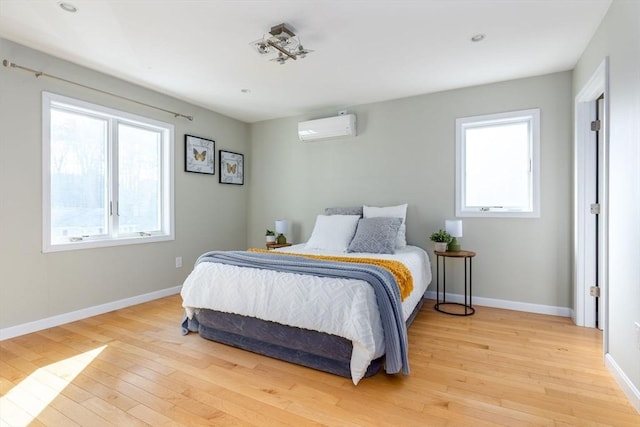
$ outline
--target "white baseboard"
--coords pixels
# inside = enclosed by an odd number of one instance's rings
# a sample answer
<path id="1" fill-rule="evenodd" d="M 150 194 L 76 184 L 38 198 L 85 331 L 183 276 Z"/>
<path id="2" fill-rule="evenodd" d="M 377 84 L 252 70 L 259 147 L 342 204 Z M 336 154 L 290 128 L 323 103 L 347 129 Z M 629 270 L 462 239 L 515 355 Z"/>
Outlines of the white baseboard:
<path id="1" fill-rule="evenodd" d="M 53 327 L 120 309 L 176 294 L 180 292 L 182 285 L 161 290 L 120 300 L 78 310 L 19 325 L 6 328 L 0 330 L 0 341 Z"/>
<path id="2" fill-rule="evenodd" d="M 0 329 L 0 341 L 53 327 L 138 304 L 180 293 L 181 286 L 174 287 L 112 302 L 75 311 L 11 327 Z M 476 305 L 513 310 L 566 317 L 571 317 L 571 308 L 558 307 L 479 297 L 474 297 L 472 302 Z M 453 302 L 464 302 L 464 296 L 457 294 L 446 294 L 447 300 Z M 425 297 L 435 300 L 435 291 L 427 291 Z"/>
<path id="3" fill-rule="evenodd" d="M 608 352 L 605 356 L 605 365 L 611 373 L 615 380 L 626 396 L 636 411 L 640 413 L 640 390 L 638 390 L 615 361 L 615 359 Z"/>
<path id="4" fill-rule="evenodd" d="M 474 306 L 476 305 L 497 308 L 512 310 L 565 317 L 570 317 L 572 310 L 567 307 L 561 307 L 511 301 L 498 299 L 479 297 L 473 296 L 472 301 Z M 459 294 L 452 294 L 446 293 L 446 300 L 451 302 L 464 303 L 464 296 Z M 427 291 L 425 295 L 427 298 L 436 299 L 436 291 Z"/>

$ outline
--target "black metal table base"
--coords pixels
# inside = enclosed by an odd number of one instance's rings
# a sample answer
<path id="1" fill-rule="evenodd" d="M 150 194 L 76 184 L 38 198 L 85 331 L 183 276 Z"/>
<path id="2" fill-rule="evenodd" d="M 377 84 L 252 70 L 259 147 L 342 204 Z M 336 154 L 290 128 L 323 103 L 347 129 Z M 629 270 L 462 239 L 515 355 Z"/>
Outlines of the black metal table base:
<path id="1" fill-rule="evenodd" d="M 475 309 L 472 305 L 472 259 L 475 253 L 470 251 L 448 252 L 436 252 L 436 303 L 434 307 L 435 310 L 442 313 L 457 316 L 469 316 L 475 314 Z M 464 263 L 464 303 L 450 302 L 446 301 L 446 257 L 462 258 Z M 440 258 L 442 261 L 442 300 L 440 300 Z M 456 306 L 463 308 L 452 311 L 452 307 L 448 311 L 447 306 Z"/>
<path id="2" fill-rule="evenodd" d="M 475 308 L 471 306 L 460 303 L 452 302 L 441 302 L 434 305 L 435 310 L 446 314 L 458 316 L 467 316 L 475 314 Z M 459 313 L 448 311 L 446 311 L 440 307 L 447 305 L 453 305 L 457 306 L 464 307 L 464 313 Z"/>

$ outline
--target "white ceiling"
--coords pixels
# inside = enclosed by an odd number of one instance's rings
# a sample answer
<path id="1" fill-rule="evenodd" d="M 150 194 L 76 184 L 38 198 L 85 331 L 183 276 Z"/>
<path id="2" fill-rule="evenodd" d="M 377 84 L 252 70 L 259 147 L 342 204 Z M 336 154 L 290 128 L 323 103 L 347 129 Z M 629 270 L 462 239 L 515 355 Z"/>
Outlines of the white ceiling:
<path id="1" fill-rule="evenodd" d="M 572 69 L 607 11 L 612 0 L 205 0 L 67 0 L 79 9 L 74 14 L 63 11 L 56 0 L 0 0 L 0 37 L 179 98 L 246 122 L 298 115 L 421 94 Z M 304 46 L 315 51 L 306 58 L 280 65 L 257 54 L 249 43 L 261 38 L 273 25 L 286 22 L 299 35 Z M 469 38 L 478 33 L 486 34 L 486 40 L 473 44 Z"/>

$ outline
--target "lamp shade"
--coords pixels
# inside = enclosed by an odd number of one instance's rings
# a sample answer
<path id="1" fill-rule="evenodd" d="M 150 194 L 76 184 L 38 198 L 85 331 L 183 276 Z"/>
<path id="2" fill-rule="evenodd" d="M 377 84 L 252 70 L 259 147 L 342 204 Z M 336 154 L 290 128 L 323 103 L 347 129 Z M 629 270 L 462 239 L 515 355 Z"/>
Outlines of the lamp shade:
<path id="1" fill-rule="evenodd" d="M 445 226 L 446 232 L 450 234 L 453 237 L 462 237 L 463 235 L 462 221 L 460 220 L 446 220 L 445 222 Z"/>
<path id="2" fill-rule="evenodd" d="M 288 221 L 284 219 L 280 219 L 275 221 L 275 229 L 276 233 L 283 234 L 287 234 L 288 232 Z"/>

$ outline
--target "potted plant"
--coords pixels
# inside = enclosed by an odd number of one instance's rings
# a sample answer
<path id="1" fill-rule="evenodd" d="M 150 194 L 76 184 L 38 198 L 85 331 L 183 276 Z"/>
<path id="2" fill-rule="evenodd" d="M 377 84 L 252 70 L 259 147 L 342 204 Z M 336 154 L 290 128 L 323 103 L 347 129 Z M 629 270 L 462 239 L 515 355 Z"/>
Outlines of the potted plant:
<path id="1" fill-rule="evenodd" d="M 266 232 L 265 237 L 266 235 L 266 242 L 269 243 L 274 243 L 276 240 L 276 236 L 274 231 L 267 229 Z"/>
<path id="2" fill-rule="evenodd" d="M 444 230 L 440 229 L 439 231 L 431 234 L 430 240 L 434 242 L 435 250 L 441 252 L 446 251 L 448 244 L 452 241 L 452 237 L 449 233 Z"/>

